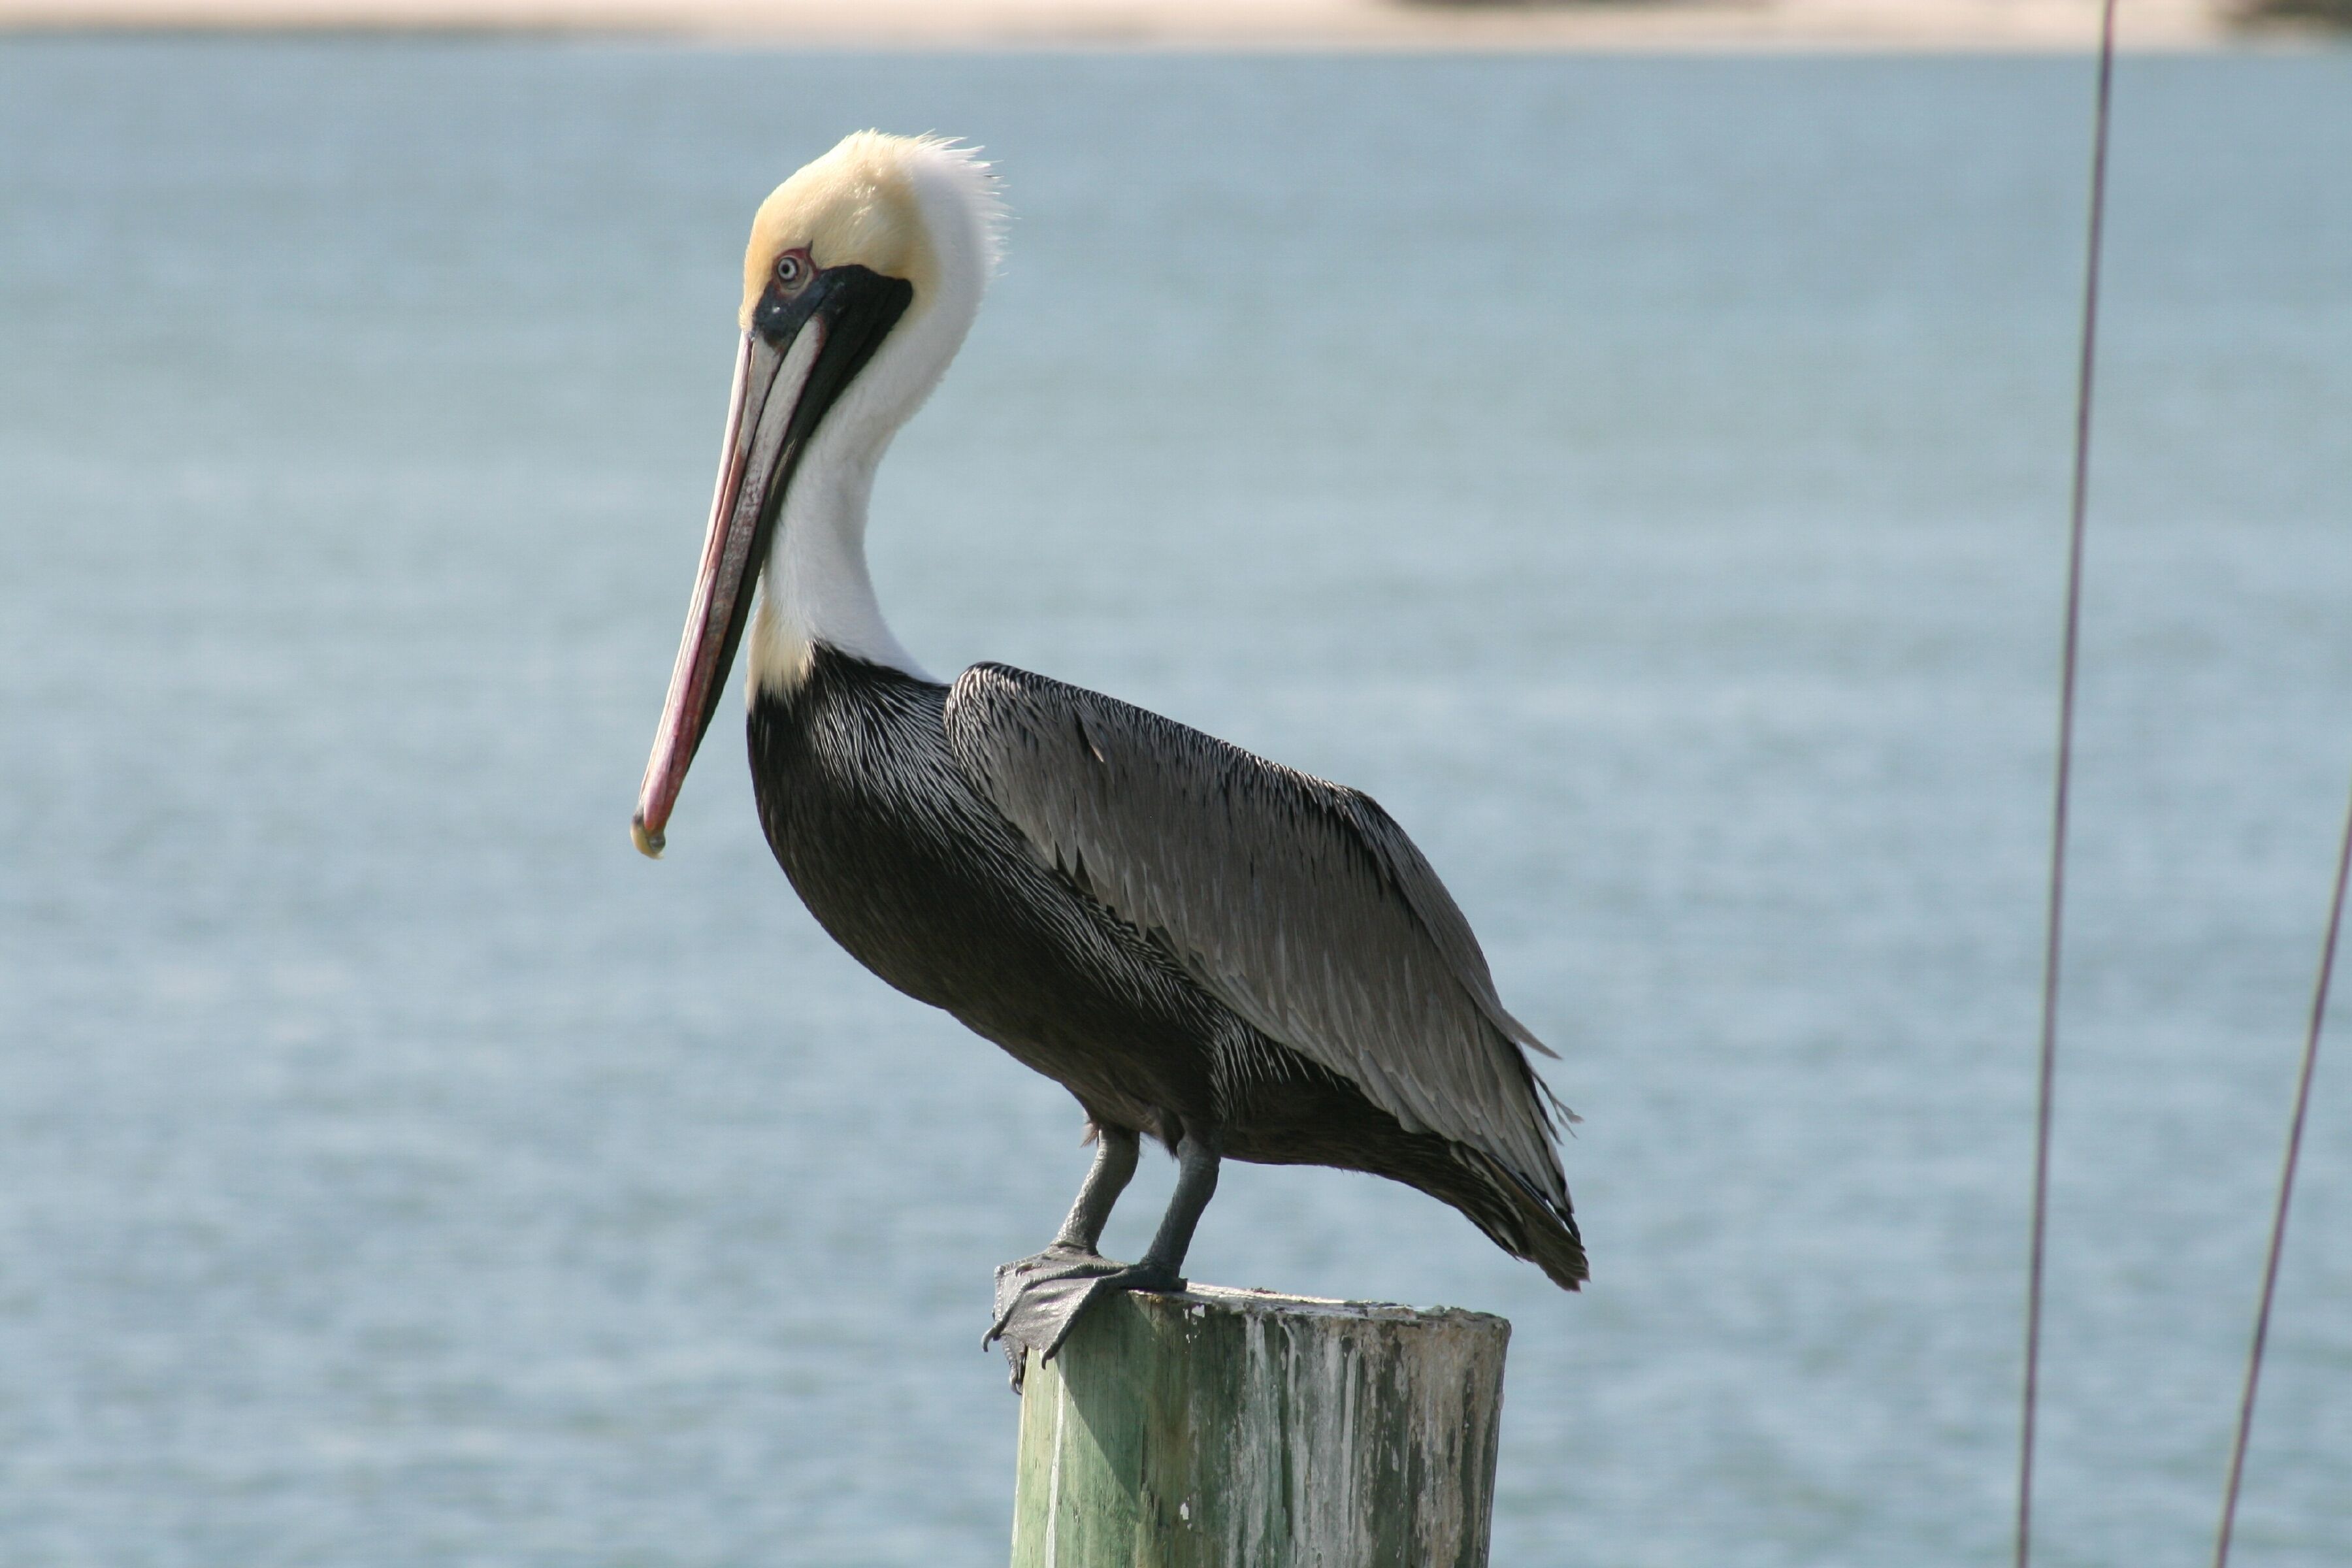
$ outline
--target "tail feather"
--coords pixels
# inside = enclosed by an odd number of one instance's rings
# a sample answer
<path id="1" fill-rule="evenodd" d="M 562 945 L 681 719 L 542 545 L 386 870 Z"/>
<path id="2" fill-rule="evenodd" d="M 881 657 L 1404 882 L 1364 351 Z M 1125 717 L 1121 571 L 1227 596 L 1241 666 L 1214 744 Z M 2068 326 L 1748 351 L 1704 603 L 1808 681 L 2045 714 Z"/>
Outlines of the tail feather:
<path id="1" fill-rule="evenodd" d="M 1571 1209 L 1564 1203 L 1556 1207 L 1514 1176 L 1509 1181 L 1526 1245 L 1507 1249 L 1540 1267 L 1553 1282 L 1564 1289 L 1576 1290 L 1590 1276 L 1588 1258 Z"/>
<path id="2" fill-rule="evenodd" d="M 1564 1200 L 1555 1205 L 1527 1181 L 1490 1156 L 1458 1145 L 1453 1151 L 1465 1179 L 1445 1190 L 1424 1188 L 1456 1207 L 1501 1248 L 1517 1258 L 1536 1263 L 1561 1289 L 1576 1291 L 1590 1276 L 1588 1260 L 1570 1205 Z"/>

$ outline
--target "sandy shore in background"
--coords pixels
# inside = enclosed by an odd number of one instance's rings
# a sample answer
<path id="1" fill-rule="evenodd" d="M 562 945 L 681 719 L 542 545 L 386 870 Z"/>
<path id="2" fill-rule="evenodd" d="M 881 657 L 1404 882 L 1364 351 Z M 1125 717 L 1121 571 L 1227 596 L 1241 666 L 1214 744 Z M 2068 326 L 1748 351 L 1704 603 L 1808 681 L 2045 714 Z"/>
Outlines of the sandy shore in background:
<path id="1" fill-rule="evenodd" d="M 237 29 L 617 32 L 832 46 L 1327 47 L 1501 49 L 1706 50 L 1914 49 L 2075 50 L 2095 42 L 2100 0 L 1597 0 L 1546 5 L 1468 5 L 1395 0 L 0 0 L 0 29 Z M 2118 29 L 2123 45 L 2143 50 L 2211 47 L 2228 36 L 2226 0 L 2126 0 Z"/>

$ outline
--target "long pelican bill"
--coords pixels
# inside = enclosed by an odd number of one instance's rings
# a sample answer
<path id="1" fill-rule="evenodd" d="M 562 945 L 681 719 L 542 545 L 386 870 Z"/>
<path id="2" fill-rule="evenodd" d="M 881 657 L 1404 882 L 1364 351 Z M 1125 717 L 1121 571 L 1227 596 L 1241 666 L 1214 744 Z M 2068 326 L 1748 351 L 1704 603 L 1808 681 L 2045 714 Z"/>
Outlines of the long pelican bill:
<path id="1" fill-rule="evenodd" d="M 825 322 L 818 319 L 807 321 L 781 353 L 758 330 L 745 331 L 737 358 L 721 458 L 702 555 L 671 680 L 632 824 L 632 842 L 646 857 L 658 858 L 665 845 L 665 829 L 692 760 L 716 710 L 724 680 L 742 637 L 782 491 L 789 437 L 795 434 L 795 413 L 827 335 Z"/>
<path id="2" fill-rule="evenodd" d="M 908 308 L 911 286 L 856 264 L 801 277 L 793 287 L 776 281 L 751 303 L 737 361 L 722 454 L 703 553 L 673 675 L 632 825 L 632 840 L 642 854 L 658 858 L 668 820 L 695 754 L 715 712 L 721 689 L 747 626 L 757 580 L 767 557 L 793 476 L 821 421 Z"/>

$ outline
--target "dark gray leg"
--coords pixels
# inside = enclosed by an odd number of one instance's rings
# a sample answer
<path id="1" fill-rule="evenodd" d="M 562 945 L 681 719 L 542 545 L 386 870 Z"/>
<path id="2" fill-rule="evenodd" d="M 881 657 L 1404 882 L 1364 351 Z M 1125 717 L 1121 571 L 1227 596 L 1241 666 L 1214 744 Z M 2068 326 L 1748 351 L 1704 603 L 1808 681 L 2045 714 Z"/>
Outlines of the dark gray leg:
<path id="1" fill-rule="evenodd" d="M 1077 1196 L 1053 1245 L 1056 1248 L 1067 1248 L 1089 1254 L 1097 1254 L 1101 1235 L 1117 1201 L 1131 1179 L 1138 1162 L 1139 1136 L 1132 1130 L 1098 1126 L 1096 1155 Z"/>
<path id="2" fill-rule="evenodd" d="M 1216 1187 L 1222 1141 L 1213 1132 L 1187 1127 L 1178 1143 L 1179 1174 L 1172 1196 L 1153 1240 L 1140 1263 L 1121 1266 L 1093 1252 L 1113 1205 L 1133 1173 L 1139 1143 L 1138 1134 L 1104 1128 L 1094 1163 L 1062 1232 L 1045 1252 L 996 1270 L 996 1318 L 983 1343 L 1003 1341 L 1015 1390 L 1020 1389 L 1030 1349 L 1049 1361 L 1063 1344 L 1086 1306 L 1099 1294 L 1119 1290 L 1181 1291 L 1186 1284 L 1180 1272 L 1197 1225 Z"/>
<path id="3" fill-rule="evenodd" d="M 1186 1282 L 1179 1276 L 1196 1227 L 1218 1184 L 1221 1141 L 1188 1129 L 1179 1144 L 1179 1176 L 1170 1202 L 1154 1238 L 1140 1263 L 1105 1279 L 1105 1286 L 1151 1290 L 1181 1290 Z"/>

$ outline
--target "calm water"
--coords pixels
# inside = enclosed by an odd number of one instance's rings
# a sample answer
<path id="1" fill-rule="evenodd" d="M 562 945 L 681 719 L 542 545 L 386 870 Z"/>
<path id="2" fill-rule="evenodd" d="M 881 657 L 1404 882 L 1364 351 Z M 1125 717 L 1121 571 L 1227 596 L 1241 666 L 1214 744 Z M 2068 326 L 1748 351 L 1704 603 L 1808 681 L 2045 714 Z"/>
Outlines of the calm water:
<path id="1" fill-rule="evenodd" d="M 999 155 L 1018 215 L 1008 267 L 962 361 L 885 469 L 874 545 L 899 632 L 938 669 L 992 656 L 1107 689 L 1375 793 L 1415 831 L 1479 925 L 1511 1005 L 1565 1049 L 1553 1081 L 1589 1119 L 1568 1153 L 1597 1279 L 1570 1299 L 1417 1194 L 1333 1173 L 1233 1169 L 1193 1253 L 1202 1279 L 1501 1310 L 1516 1321 L 1496 1555 L 1503 1565 L 1994 1564 L 2005 1552 L 2087 71 L 2083 62 L 822 58 L 599 47 L 52 41 L 0 45 L 0 742 L 13 825 L 0 851 L 0 1560 L 13 1565 L 990 1563 L 1005 1550 L 1015 1406 L 980 1346 L 992 1265 L 1045 1239 L 1084 1167 L 1063 1093 L 867 977 L 815 931 L 758 842 L 737 748 L 716 735 L 656 867 L 625 834 L 708 505 L 747 214 L 773 181 L 855 126 L 954 131 Z M 2042 1563 L 2186 1568 L 2207 1544 L 2352 740 L 2352 55 L 2126 62 L 2087 630 L 2076 909 L 2058 1136 Z M 2242 1563 L 2352 1560 L 2352 1058 L 2326 1064 L 2250 1485 Z M 1157 1161 L 1110 1238 L 1139 1248 L 1169 1181 Z"/>

